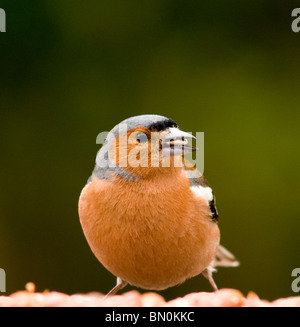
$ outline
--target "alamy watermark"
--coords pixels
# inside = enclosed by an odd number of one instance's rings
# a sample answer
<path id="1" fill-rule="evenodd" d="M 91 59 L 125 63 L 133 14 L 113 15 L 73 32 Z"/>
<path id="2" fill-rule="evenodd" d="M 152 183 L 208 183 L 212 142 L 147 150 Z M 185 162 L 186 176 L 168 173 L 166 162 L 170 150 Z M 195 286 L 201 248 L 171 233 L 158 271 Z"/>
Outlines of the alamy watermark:
<path id="1" fill-rule="evenodd" d="M 298 33 L 300 30 L 300 8 L 295 8 L 292 12 L 292 17 L 296 17 L 293 21 L 291 27 L 293 31 L 293 32 Z"/>
<path id="2" fill-rule="evenodd" d="M 5 9 L 0 8 L 0 32 L 6 32 L 6 14 L 4 10 Z"/>
<path id="3" fill-rule="evenodd" d="M 5 270 L 0 268 L 0 292 L 6 292 L 6 275 Z"/>
<path id="4" fill-rule="evenodd" d="M 172 128 L 168 131 L 154 132 L 134 130 L 133 132 L 127 130 L 127 124 L 119 124 L 119 131 L 114 133 L 108 132 L 102 132 L 97 135 L 96 143 L 103 145 L 97 156 L 96 160 L 97 166 L 101 168 L 118 166 L 122 168 L 129 167 L 135 168 L 140 167 L 182 167 L 183 162 L 188 161 L 189 167 L 195 167 L 200 176 L 193 176 L 198 178 L 203 174 L 204 168 L 204 132 L 197 132 L 195 136 L 190 133 L 184 132 L 180 130 Z M 188 139 L 195 139 L 195 148 L 188 143 Z"/>
<path id="5" fill-rule="evenodd" d="M 296 277 L 293 281 L 291 285 L 291 286 L 293 292 L 298 293 L 300 292 L 300 268 L 297 268 L 293 269 L 291 276 L 294 277 Z"/>

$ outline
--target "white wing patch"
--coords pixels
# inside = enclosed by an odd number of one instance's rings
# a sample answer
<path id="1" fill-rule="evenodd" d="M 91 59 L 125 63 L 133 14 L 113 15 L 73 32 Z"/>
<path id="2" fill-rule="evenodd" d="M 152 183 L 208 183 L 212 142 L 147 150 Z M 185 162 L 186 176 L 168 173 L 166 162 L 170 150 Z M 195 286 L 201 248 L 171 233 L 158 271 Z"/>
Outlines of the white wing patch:
<path id="1" fill-rule="evenodd" d="M 204 187 L 200 185 L 196 186 L 192 186 L 191 189 L 196 196 L 205 199 L 208 203 L 213 200 L 213 192 L 211 188 L 209 187 Z"/>

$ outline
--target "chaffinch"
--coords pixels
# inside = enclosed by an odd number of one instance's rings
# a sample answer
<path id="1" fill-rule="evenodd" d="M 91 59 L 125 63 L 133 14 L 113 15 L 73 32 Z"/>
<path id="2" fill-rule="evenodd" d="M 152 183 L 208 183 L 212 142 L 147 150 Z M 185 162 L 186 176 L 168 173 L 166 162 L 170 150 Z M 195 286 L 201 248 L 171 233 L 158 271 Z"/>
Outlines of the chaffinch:
<path id="1" fill-rule="evenodd" d="M 162 290 L 182 283 L 187 279 L 202 273 L 209 281 L 214 290 L 218 289 L 211 275 L 216 266 L 238 266 L 237 262 L 232 254 L 219 244 L 220 236 L 218 225 L 218 214 L 213 193 L 206 180 L 182 155 L 197 150 L 188 144 L 187 139 L 194 138 L 191 134 L 181 131 L 173 120 L 159 115 L 142 115 L 126 119 L 110 131 L 96 158 L 96 165 L 92 175 L 81 193 L 79 201 L 79 217 L 86 238 L 91 249 L 97 258 L 117 279 L 117 284 L 108 294 L 114 294 L 119 290 L 129 284 L 145 289 Z"/>

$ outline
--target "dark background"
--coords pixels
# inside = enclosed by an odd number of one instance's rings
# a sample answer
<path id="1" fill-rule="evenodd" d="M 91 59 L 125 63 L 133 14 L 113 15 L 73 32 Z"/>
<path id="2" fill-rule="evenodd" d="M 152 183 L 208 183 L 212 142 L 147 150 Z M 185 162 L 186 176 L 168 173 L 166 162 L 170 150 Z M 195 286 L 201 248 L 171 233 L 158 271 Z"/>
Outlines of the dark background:
<path id="1" fill-rule="evenodd" d="M 214 278 L 219 287 L 239 288 L 244 294 L 251 290 L 270 300 L 277 297 L 294 295 L 291 289 L 291 270 L 300 266 L 299 243 L 299 170 L 300 34 L 291 32 L 292 9 L 300 6 L 296 1 L 192 1 L 174 0 L 146 1 L 66 1 L 51 0 L 7 1 L 0 2 L 7 15 L 7 33 L 0 33 L 0 159 L 0 267 L 7 271 L 7 294 L 23 288 L 27 281 L 36 282 L 38 292 L 47 289 L 71 293 L 97 291 L 106 292 L 115 284 L 115 279 L 96 259 L 88 247 L 79 223 L 77 208 L 79 195 L 94 166 L 95 156 L 99 148 L 96 142 L 97 134 L 110 129 L 125 118 L 144 113 L 155 113 L 173 118 L 183 130 L 205 132 L 205 174 L 215 190 L 220 216 L 221 242 L 241 260 L 241 267 L 232 269 L 221 268 Z M 199 276 L 179 286 L 160 293 L 168 299 L 194 291 L 212 291 L 206 279 Z"/>

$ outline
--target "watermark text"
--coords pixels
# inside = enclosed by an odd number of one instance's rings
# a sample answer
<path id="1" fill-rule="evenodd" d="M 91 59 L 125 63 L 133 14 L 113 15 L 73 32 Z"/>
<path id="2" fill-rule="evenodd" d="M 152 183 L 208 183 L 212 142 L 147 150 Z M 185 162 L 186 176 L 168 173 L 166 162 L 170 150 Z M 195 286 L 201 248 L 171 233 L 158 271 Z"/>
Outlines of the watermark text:
<path id="1" fill-rule="evenodd" d="M 199 177 L 203 174 L 204 168 L 204 132 L 197 132 L 195 136 L 190 133 L 185 132 L 175 129 L 167 130 L 159 132 L 152 132 L 148 131 L 144 132 L 137 129 L 128 132 L 126 124 L 120 124 L 118 132 L 113 133 L 103 132 L 99 133 L 95 143 L 103 145 L 97 156 L 96 161 L 98 167 L 102 168 L 119 166 L 120 168 L 130 167 L 134 168 L 139 167 L 182 167 L 183 162 L 187 162 L 192 166 L 196 168 L 200 175 L 195 177 Z M 194 138 L 195 148 L 191 143 Z M 188 141 L 190 138 L 190 144 Z"/>
<path id="2" fill-rule="evenodd" d="M 6 32 L 6 14 L 4 10 L 5 9 L 0 8 L 0 32 Z"/>
<path id="3" fill-rule="evenodd" d="M 300 291 L 300 268 L 297 268 L 293 269 L 292 273 L 292 277 L 296 277 L 293 281 L 291 285 L 292 291 L 296 293 L 299 293 Z"/>
<path id="4" fill-rule="evenodd" d="M 300 8 L 295 8 L 292 12 L 292 17 L 296 17 L 293 21 L 291 27 L 293 31 L 293 32 L 298 33 L 300 30 Z"/>
<path id="5" fill-rule="evenodd" d="M 6 274 L 4 269 L 0 268 L 0 292 L 6 292 Z"/>

